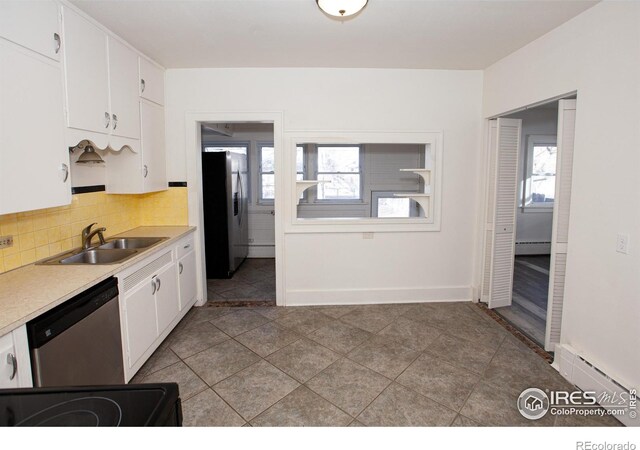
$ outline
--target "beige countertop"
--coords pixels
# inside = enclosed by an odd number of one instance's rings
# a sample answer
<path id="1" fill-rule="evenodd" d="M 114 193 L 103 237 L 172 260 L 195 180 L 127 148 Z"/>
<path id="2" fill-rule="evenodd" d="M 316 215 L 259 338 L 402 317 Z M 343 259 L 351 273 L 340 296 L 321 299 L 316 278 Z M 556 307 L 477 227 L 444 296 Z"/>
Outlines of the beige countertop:
<path id="1" fill-rule="evenodd" d="M 75 295 L 147 257 L 150 253 L 172 245 L 175 241 L 191 232 L 196 227 L 182 226 L 152 226 L 148 227 L 139 227 L 117 235 L 121 237 L 166 237 L 171 238 L 141 252 L 120 264 L 100 265 L 28 265 L 0 275 L 0 337 L 69 299 Z"/>

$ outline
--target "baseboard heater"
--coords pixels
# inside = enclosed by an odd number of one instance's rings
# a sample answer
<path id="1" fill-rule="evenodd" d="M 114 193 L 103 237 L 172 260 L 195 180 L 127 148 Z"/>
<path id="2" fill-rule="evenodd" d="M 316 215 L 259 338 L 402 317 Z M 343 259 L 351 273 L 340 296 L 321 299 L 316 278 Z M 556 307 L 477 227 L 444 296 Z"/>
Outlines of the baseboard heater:
<path id="1" fill-rule="evenodd" d="M 531 255 L 550 254 L 551 250 L 551 242 L 529 241 L 523 241 L 515 243 L 515 255 Z"/>
<path id="2" fill-rule="evenodd" d="M 629 398 L 630 388 L 625 386 L 613 379 L 604 372 L 580 356 L 571 346 L 564 344 L 556 345 L 555 353 L 556 357 L 554 363 L 556 362 L 561 375 L 571 383 L 583 391 L 595 391 L 601 406 L 608 410 L 624 408 L 629 406 Z M 627 426 L 638 426 L 640 422 L 637 417 L 633 418 L 629 414 L 631 410 L 627 410 L 625 414 L 614 415 L 618 420 Z M 619 406 L 615 406 L 608 404 L 602 404 L 600 401 L 603 392 L 612 397 L 614 402 L 621 401 L 620 393 L 626 393 L 626 404 Z M 635 412 L 640 412 L 640 404 L 637 404 Z M 618 394 L 614 397 L 614 393 Z"/>

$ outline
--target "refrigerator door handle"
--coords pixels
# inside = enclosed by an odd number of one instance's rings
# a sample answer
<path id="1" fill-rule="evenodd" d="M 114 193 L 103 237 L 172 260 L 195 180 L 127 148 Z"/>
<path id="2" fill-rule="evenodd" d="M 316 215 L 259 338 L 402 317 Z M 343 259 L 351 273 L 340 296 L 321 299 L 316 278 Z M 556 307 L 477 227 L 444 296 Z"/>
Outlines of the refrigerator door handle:
<path id="1" fill-rule="evenodd" d="M 240 168 L 237 174 L 240 192 L 240 196 L 239 200 L 240 204 L 239 219 L 239 225 L 241 228 L 242 224 L 242 220 L 244 209 L 244 189 L 242 181 L 241 172 Z"/>

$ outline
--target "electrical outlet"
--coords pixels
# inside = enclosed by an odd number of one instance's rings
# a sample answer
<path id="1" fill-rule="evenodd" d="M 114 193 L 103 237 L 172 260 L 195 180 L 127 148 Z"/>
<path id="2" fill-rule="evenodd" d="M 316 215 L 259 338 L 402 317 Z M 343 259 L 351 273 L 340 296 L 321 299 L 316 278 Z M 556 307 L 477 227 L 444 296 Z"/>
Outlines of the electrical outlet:
<path id="1" fill-rule="evenodd" d="M 12 247 L 13 245 L 13 236 L 0 236 L 0 249 Z"/>
<path id="2" fill-rule="evenodd" d="M 617 238 L 616 247 L 616 251 L 620 253 L 627 254 L 629 253 L 629 239 L 630 239 L 628 234 L 618 233 Z"/>

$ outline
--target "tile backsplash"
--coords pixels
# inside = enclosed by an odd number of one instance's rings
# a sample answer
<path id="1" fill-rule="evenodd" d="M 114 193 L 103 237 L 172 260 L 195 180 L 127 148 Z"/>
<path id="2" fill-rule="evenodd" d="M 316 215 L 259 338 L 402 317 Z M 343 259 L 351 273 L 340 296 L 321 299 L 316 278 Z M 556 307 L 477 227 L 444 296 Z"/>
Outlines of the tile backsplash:
<path id="1" fill-rule="evenodd" d="M 0 236 L 12 235 L 15 243 L 12 247 L 0 250 L 0 273 L 2 273 L 73 248 L 81 246 L 81 230 L 90 223 L 97 222 L 99 227 L 106 227 L 105 236 L 111 236 L 139 226 L 168 225 L 188 225 L 187 200 L 187 187 L 178 187 L 155 193 L 136 195 L 112 195 L 102 192 L 75 194 L 70 205 L 53 208 L 4 215 L 0 215 Z"/>

